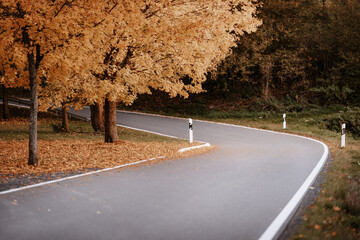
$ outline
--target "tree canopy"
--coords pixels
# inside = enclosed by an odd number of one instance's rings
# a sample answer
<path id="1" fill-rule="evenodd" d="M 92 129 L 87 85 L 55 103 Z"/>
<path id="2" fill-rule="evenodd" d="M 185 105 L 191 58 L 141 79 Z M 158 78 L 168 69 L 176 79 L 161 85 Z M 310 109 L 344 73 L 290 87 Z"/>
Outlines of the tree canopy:
<path id="1" fill-rule="evenodd" d="M 86 61 L 81 65 L 81 69 L 88 69 L 85 73 L 81 71 L 73 71 L 66 84 L 52 76 L 52 82 L 48 92 L 42 96 L 50 96 L 57 106 L 66 96 L 73 95 L 81 105 L 80 98 L 89 104 L 107 98 L 113 101 L 131 104 L 140 93 L 149 93 L 153 89 L 167 92 L 172 97 L 178 95 L 187 97 L 189 93 L 194 93 L 202 91 L 201 84 L 206 80 L 205 73 L 216 66 L 228 54 L 235 41 L 234 33 L 241 35 L 245 32 L 254 32 L 261 21 L 253 16 L 257 6 L 249 1 L 130 1 L 114 2 L 109 3 L 107 15 L 95 27 L 90 29 L 81 38 L 82 48 L 76 53 L 86 56 Z M 185 76 L 191 79 L 190 83 L 182 81 Z"/>
<path id="2" fill-rule="evenodd" d="M 159 0 L 155 1 L 141 0 L 57 0 L 46 1 L 3 0 L 0 4 L 0 82 L 8 87 L 29 87 L 31 92 L 30 137 L 30 156 L 36 156 L 36 138 L 38 102 L 38 89 L 40 93 L 42 110 L 46 110 L 50 106 L 60 106 L 65 102 L 72 102 L 79 107 L 99 101 L 110 103 L 112 110 L 117 102 L 131 104 L 139 93 L 149 93 L 151 89 L 167 92 L 171 97 L 178 95 L 186 97 L 190 94 L 202 91 L 201 84 L 206 80 L 205 73 L 215 67 L 229 53 L 235 41 L 235 36 L 254 31 L 262 22 L 255 16 L 256 2 L 249 0 Z M 112 116 L 112 125 L 117 126 Z M 191 82 L 183 81 L 185 76 Z M 36 158 L 28 162 L 36 163 Z"/>
<path id="3" fill-rule="evenodd" d="M 0 46 L 1 64 L 4 73 L 0 80 L 7 86 L 16 87 L 20 86 L 27 87 L 29 83 L 27 55 L 30 51 L 37 55 L 37 64 L 41 88 L 50 87 L 41 96 L 51 97 L 56 106 L 65 98 L 72 95 L 78 99 L 85 99 L 90 102 L 107 97 L 115 101 L 130 103 L 135 99 L 137 94 L 147 92 L 152 88 L 167 92 L 172 96 L 181 95 L 186 97 L 189 92 L 201 92 L 201 83 L 205 80 L 204 73 L 213 68 L 229 53 L 229 49 L 234 45 L 234 33 L 253 32 L 261 21 L 254 17 L 255 5 L 250 1 L 245 0 L 231 1 L 151 1 L 137 0 L 117 1 L 113 0 L 93 1 L 89 0 L 27 1 L 15 1 L 7 0 L 0 3 L 0 30 L 1 42 Z M 185 75 L 192 79 L 191 84 L 186 84 L 181 80 Z"/>

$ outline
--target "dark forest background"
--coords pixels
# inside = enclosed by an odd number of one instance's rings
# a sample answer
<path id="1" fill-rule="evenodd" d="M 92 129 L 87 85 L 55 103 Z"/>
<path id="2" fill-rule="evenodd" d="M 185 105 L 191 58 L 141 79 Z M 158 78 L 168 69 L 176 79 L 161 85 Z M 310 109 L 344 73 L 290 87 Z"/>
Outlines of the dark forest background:
<path id="1" fill-rule="evenodd" d="M 356 0 L 263 0 L 257 14 L 263 21 L 263 25 L 254 33 L 240 36 L 236 46 L 231 53 L 218 67 L 216 71 L 209 73 L 203 87 L 206 92 L 199 95 L 194 95 L 185 100 L 180 98 L 170 99 L 164 93 L 154 92 L 151 96 L 147 95 L 140 96 L 132 108 L 146 110 L 183 111 L 193 114 L 212 109 L 227 111 L 243 109 L 258 111 L 300 111 L 310 106 L 326 107 L 331 105 L 358 106 L 360 101 L 360 1 Z"/>

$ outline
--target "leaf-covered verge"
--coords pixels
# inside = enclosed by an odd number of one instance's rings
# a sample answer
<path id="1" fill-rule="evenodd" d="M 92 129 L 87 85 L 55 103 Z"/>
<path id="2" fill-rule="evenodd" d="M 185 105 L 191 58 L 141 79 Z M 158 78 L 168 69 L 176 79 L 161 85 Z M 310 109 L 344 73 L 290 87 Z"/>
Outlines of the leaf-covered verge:
<path id="1" fill-rule="evenodd" d="M 169 157 L 177 155 L 178 150 L 189 145 L 188 143 L 170 142 L 164 144 L 164 142 L 146 142 L 124 141 L 118 141 L 113 144 L 108 144 L 101 141 L 85 140 L 39 140 L 39 165 L 35 167 L 27 165 L 26 158 L 28 150 L 28 140 L 4 140 L 0 142 L 0 147 L 2 150 L 0 154 L 0 172 L 3 176 L 25 174 L 38 174 L 60 172 L 94 169 L 99 169 L 112 167 L 151 158 L 163 156 Z"/>
<path id="2" fill-rule="evenodd" d="M 0 120 L 0 190 L 3 190 L 19 186 L 37 182 L 85 172 L 117 166 L 156 157 L 164 156 L 163 160 L 184 157 L 204 152 L 210 150 L 208 148 L 182 153 L 178 153 L 179 149 L 191 146 L 187 141 L 166 138 L 136 131 L 118 128 L 120 140 L 112 144 L 104 143 L 102 134 L 92 132 L 90 124 L 78 121 L 71 121 L 70 126 L 71 132 L 67 133 L 55 132 L 53 127 L 58 125 L 60 121 L 53 115 L 47 113 L 43 113 L 39 121 L 39 162 L 38 166 L 30 166 L 27 164 L 28 146 L 28 140 L 27 119 L 19 117 L 10 119 L 6 121 Z M 15 108 L 11 108 L 11 112 L 13 116 L 20 115 L 25 116 L 27 110 Z"/>

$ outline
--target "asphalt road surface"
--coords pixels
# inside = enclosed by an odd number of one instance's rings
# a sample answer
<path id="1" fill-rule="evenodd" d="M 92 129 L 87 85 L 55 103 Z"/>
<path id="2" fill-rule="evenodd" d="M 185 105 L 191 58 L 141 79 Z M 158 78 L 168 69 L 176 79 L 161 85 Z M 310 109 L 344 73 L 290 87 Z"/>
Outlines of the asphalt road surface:
<path id="1" fill-rule="evenodd" d="M 258 239 L 265 231 L 298 191 L 320 160 L 326 152 L 323 144 L 308 139 L 245 128 L 199 121 L 194 121 L 194 138 L 217 146 L 216 149 L 205 154 L 183 159 L 164 161 L 151 165 L 141 165 L 83 177 L 0 195 L 0 239 L 127 239 L 131 240 L 144 239 L 200 239 Z M 119 124 L 184 138 L 188 138 L 188 121 L 184 119 L 167 118 L 147 115 L 119 112 L 117 116 Z M 81 114 L 85 117 L 91 116 L 87 107 Z"/>

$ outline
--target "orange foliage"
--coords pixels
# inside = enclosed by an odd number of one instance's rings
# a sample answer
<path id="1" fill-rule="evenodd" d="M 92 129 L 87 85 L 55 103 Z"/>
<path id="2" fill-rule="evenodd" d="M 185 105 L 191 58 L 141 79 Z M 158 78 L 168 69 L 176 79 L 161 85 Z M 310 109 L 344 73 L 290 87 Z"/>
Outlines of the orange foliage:
<path id="1" fill-rule="evenodd" d="M 177 151 L 181 148 L 190 146 L 188 143 L 178 143 L 148 142 L 141 142 L 121 141 L 111 144 L 104 143 L 100 141 L 72 140 L 51 141 L 47 140 L 39 140 L 39 165 L 35 167 L 27 165 L 26 160 L 28 153 L 28 144 L 26 140 L 1 140 L 0 145 L 0 174 L 6 175 L 33 174 L 37 174 L 73 171 L 100 168 L 107 168 L 151 158 L 163 156 L 168 157 L 182 157 L 209 150 L 209 148 L 204 148 L 199 151 L 190 151 L 184 154 L 179 154 Z"/>
<path id="2" fill-rule="evenodd" d="M 253 16 L 255 9 L 254 1 L 246 0 L 203 0 L 199 1 L 187 0 L 159 0 L 155 1 L 141 0 L 60 0 L 50 1 L 2 0 L 0 4 L 0 67 L 4 72 L 0 82 L 12 87 L 28 85 L 27 54 L 35 51 L 35 47 L 39 46 L 43 56 L 38 71 L 38 77 L 43 83 L 39 93 L 43 98 L 43 110 L 48 107 L 49 100 L 59 106 L 64 99 L 78 99 L 79 106 L 106 98 L 112 101 L 121 101 L 130 105 L 139 93 L 149 92 L 151 87 L 167 92 L 172 96 L 180 95 L 186 97 L 189 92 L 200 92 L 205 73 L 215 67 L 229 52 L 235 41 L 233 33 L 240 35 L 244 32 L 253 32 L 261 22 Z M 184 76 L 189 76 L 192 80 L 191 84 L 186 84 L 180 79 Z M 31 44 L 24 44 L 23 38 L 27 34 Z"/>

